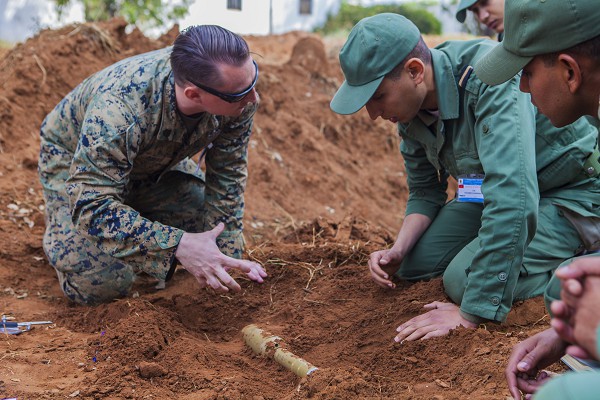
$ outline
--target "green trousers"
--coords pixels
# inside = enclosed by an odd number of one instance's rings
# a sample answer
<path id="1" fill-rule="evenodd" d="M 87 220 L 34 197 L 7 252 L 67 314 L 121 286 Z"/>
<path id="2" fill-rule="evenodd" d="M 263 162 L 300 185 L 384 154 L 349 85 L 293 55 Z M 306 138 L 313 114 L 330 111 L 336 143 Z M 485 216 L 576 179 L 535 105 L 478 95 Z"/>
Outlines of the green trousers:
<path id="1" fill-rule="evenodd" d="M 483 205 L 478 203 L 461 203 L 453 200 L 442 208 L 430 226 L 411 251 L 405 258 L 396 274 L 398 278 L 410 281 L 424 280 L 442 276 L 446 294 L 457 304 L 461 304 L 468 277 L 468 272 L 474 256 L 480 245 L 477 235 L 480 228 Z M 550 199 L 540 198 L 537 233 L 524 254 L 517 285 L 513 294 L 514 301 L 530 298 L 543 294 L 553 272 L 561 263 L 577 254 L 581 250 L 582 243 L 576 230 Z"/>

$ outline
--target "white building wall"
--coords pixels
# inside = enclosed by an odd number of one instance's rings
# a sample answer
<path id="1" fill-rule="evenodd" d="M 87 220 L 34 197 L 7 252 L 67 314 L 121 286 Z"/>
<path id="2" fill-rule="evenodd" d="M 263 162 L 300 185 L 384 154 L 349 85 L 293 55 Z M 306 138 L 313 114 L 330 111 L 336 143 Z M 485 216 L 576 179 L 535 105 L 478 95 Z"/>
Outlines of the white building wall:
<path id="1" fill-rule="evenodd" d="M 269 17 L 269 10 L 270 0 L 241 0 L 242 4 L 242 10 L 231 10 L 227 9 L 227 0 L 196 0 L 190 7 L 188 15 L 179 22 L 182 29 L 192 25 L 199 25 L 210 24 L 219 25 L 236 33 L 241 34 L 256 34 L 265 35 L 269 33 L 270 20 Z"/>
<path id="2" fill-rule="evenodd" d="M 328 14 L 338 12 L 342 0 L 313 0 L 311 15 L 303 15 L 299 14 L 300 6 L 300 0 L 241 0 L 242 10 L 227 10 L 227 0 L 197 0 L 190 8 L 189 14 L 180 21 L 180 27 L 184 28 L 191 25 L 212 24 L 220 25 L 239 34 L 249 34 L 264 35 L 272 33 L 278 34 L 294 30 L 311 30 L 321 25 L 326 21 Z"/>
<path id="3" fill-rule="evenodd" d="M 341 4 L 341 0 L 313 0 L 312 5 L 312 13 L 308 15 L 299 14 L 300 6 L 300 0 L 272 0 L 273 4 L 273 33 L 278 34 L 294 30 L 301 30 L 310 31 L 317 27 L 322 26 L 327 19 L 328 15 L 338 13 Z"/>

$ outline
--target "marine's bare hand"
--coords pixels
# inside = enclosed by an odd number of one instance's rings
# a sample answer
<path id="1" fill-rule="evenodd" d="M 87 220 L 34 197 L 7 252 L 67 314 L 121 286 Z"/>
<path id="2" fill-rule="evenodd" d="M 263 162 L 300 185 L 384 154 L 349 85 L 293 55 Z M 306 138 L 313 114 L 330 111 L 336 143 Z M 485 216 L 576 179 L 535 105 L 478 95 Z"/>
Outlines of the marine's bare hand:
<path id="1" fill-rule="evenodd" d="M 235 259 L 227 256 L 220 251 L 216 243 L 216 239 L 224 229 L 224 225 L 221 223 L 210 231 L 199 233 L 184 233 L 176 251 L 175 256 L 186 270 L 195 276 L 201 287 L 212 287 L 216 292 L 240 291 L 242 287 L 227 273 L 231 269 L 238 269 L 246 274 L 251 280 L 262 283 L 267 274 L 260 264 L 252 261 Z"/>

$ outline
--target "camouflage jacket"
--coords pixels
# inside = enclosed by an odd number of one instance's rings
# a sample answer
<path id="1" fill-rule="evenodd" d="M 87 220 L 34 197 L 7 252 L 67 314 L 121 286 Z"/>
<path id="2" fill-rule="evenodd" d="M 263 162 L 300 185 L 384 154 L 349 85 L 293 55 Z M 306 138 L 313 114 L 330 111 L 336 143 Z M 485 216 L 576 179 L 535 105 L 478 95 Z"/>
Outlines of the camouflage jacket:
<path id="1" fill-rule="evenodd" d="M 227 225 L 218 242 L 223 253 L 240 258 L 243 245 L 242 234 L 243 198 L 247 176 L 247 150 L 253 119 L 258 105 L 250 104 L 239 117 L 227 117 L 205 114 L 194 131 L 188 132 L 176 108 L 174 80 L 169 59 L 171 47 L 125 59 L 89 77 L 65 97 L 45 119 L 41 129 L 40 178 L 45 193 L 53 193 L 68 198 L 73 222 L 78 231 L 110 255 L 141 266 L 148 262 L 170 266 L 183 231 L 145 218 L 124 202 L 128 192 L 135 181 L 158 181 L 166 171 L 179 170 L 193 174 L 196 166 L 188 157 L 211 145 L 206 154 L 206 174 L 204 231 L 211 229 L 221 221 Z"/>

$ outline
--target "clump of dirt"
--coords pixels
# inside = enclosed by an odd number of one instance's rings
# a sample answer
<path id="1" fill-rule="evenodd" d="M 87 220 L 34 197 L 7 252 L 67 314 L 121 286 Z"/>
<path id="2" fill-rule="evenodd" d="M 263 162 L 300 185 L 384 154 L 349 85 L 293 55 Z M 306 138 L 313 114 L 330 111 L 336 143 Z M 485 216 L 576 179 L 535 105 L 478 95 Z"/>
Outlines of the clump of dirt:
<path id="1" fill-rule="evenodd" d="M 261 70 L 258 87 L 262 100 L 251 141 L 246 217 L 247 257 L 263 264 L 270 276 L 262 285 L 236 275 L 243 292 L 222 294 L 200 289 L 192 276 L 179 269 L 163 291 L 155 291 L 153 279 L 140 276 L 130 297 L 93 308 L 69 304 L 61 294 L 54 271 L 45 260 L 41 244 L 44 229 L 42 197 L 36 171 L 39 126 L 47 113 L 85 77 L 125 57 L 167 46 L 176 38 L 177 26 L 159 40 L 151 40 L 137 31 L 127 34 L 122 19 L 103 24 L 70 26 L 57 30 L 46 30 L 7 53 L 0 61 L 0 186 L 6 188 L 0 192 L 0 311 L 19 320 L 52 320 L 55 324 L 37 327 L 18 336 L 1 335 L 3 362 L 0 366 L 0 390 L 8 396 L 23 398 L 133 398 L 223 399 L 230 398 L 275 399 L 388 398 L 487 399 L 507 396 L 502 370 L 513 343 L 549 326 L 541 298 L 517 304 L 505 325 L 489 324 L 477 330 L 458 329 L 447 337 L 399 344 L 393 341 L 397 325 L 422 312 L 423 304 L 446 300 L 440 279 L 402 286 L 394 291 L 381 289 L 371 282 L 366 265 L 370 253 L 393 244 L 406 205 L 407 189 L 395 126 L 370 120 L 364 111 L 343 117 L 329 111 L 329 102 L 342 79 L 335 52 L 316 35 L 296 32 L 285 35 L 247 38 Z M 320 368 L 310 376 L 300 379 L 270 359 L 259 357 L 243 344 L 241 329 L 251 322 L 283 338 L 288 349 Z"/>

